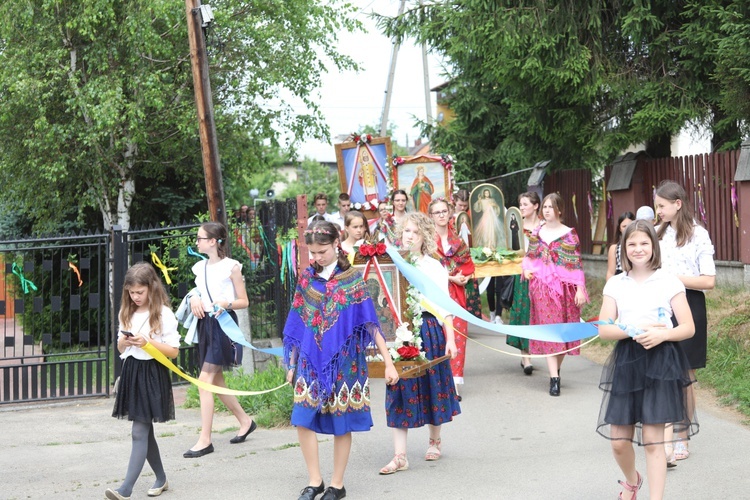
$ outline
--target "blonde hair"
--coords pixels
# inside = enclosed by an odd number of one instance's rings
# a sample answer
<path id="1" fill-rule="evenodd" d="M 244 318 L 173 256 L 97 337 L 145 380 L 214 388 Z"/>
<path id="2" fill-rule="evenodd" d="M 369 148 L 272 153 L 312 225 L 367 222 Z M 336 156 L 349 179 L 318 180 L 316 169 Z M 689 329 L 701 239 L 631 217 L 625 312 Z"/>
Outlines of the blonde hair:
<path id="1" fill-rule="evenodd" d="M 130 296 L 129 290 L 136 286 L 144 286 L 148 287 L 149 333 L 153 334 L 158 332 L 161 326 L 161 316 L 162 306 L 170 306 L 169 298 L 153 266 L 145 262 L 140 262 L 130 267 L 126 273 L 124 280 L 119 317 L 120 328 L 126 330 L 132 328 L 131 319 L 137 308 Z"/>
<path id="2" fill-rule="evenodd" d="M 402 240 L 403 231 L 407 224 L 411 222 L 416 226 L 418 231 L 423 238 L 423 243 L 420 252 L 424 255 L 432 255 L 437 251 L 436 234 L 435 224 L 427 215 L 421 212 L 408 212 L 397 226 L 395 231 L 397 240 Z"/>

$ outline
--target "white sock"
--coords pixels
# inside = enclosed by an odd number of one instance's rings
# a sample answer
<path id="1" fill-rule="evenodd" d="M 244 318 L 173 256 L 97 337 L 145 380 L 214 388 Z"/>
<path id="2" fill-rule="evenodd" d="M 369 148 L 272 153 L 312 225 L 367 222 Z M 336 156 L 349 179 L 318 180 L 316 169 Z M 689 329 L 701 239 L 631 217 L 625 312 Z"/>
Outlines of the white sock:
<path id="1" fill-rule="evenodd" d="M 491 311 L 490 314 L 490 322 L 494 322 L 495 321 L 496 313 L 493 311 Z"/>

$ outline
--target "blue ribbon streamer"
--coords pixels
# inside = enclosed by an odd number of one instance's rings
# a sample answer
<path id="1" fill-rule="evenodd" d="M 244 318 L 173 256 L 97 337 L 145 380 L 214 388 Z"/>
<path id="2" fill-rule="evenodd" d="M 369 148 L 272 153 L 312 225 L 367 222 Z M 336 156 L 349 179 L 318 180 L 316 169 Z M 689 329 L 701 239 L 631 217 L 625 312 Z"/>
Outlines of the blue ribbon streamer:
<path id="1" fill-rule="evenodd" d="M 188 255 L 201 258 L 202 260 L 206 260 L 208 258 L 202 254 L 199 253 L 192 249 L 193 248 L 189 246 L 188 245 L 187 250 Z"/>
<path id="2" fill-rule="evenodd" d="M 541 325 L 499 325 L 485 321 L 476 317 L 464 309 L 452 299 L 447 293 L 436 287 L 433 281 L 423 275 L 400 255 L 395 247 L 389 246 L 386 251 L 396 266 L 409 283 L 417 289 L 428 301 L 442 309 L 476 327 L 478 333 L 510 335 L 533 340 L 551 342 L 570 342 L 599 335 L 595 324 L 600 323 L 564 323 Z"/>
<path id="3" fill-rule="evenodd" d="M 216 318 L 225 334 L 233 341 L 254 350 L 272 355 L 283 357 L 283 347 L 269 348 L 257 348 L 247 341 L 239 327 L 228 313 L 223 312 L 216 317 Z"/>

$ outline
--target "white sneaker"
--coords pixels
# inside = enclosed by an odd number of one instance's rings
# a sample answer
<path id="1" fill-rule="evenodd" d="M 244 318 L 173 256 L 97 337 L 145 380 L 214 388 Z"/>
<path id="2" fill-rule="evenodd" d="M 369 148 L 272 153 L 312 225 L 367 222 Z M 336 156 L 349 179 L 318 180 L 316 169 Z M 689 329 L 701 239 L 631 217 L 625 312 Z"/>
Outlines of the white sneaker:
<path id="1" fill-rule="evenodd" d="M 496 317 L 496 313 L 494 312 L 490 312 L 490 322 L 495 322 Z"/>
<path id="2" fill-rule="evenodd" d="M 496 316 L 495 321 L 496 325 L 497 324 L 503 325 L 504 323 L 501 317 L 502 316 Z"/>

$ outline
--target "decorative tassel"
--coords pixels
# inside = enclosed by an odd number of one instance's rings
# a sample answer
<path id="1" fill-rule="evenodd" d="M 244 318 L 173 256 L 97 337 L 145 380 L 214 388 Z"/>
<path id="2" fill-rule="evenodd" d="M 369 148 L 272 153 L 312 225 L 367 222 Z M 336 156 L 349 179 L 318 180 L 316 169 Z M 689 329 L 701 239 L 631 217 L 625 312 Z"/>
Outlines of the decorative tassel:
<path id="1" fill-rule="evenodd" d="M 707 222 L 705 206 L 704 205 L 702 193 L 702 188 L 699 182 L 697 186 L 698 204 L 699 212 L 703 223 L 706 227 L 708 226 Z"/>

